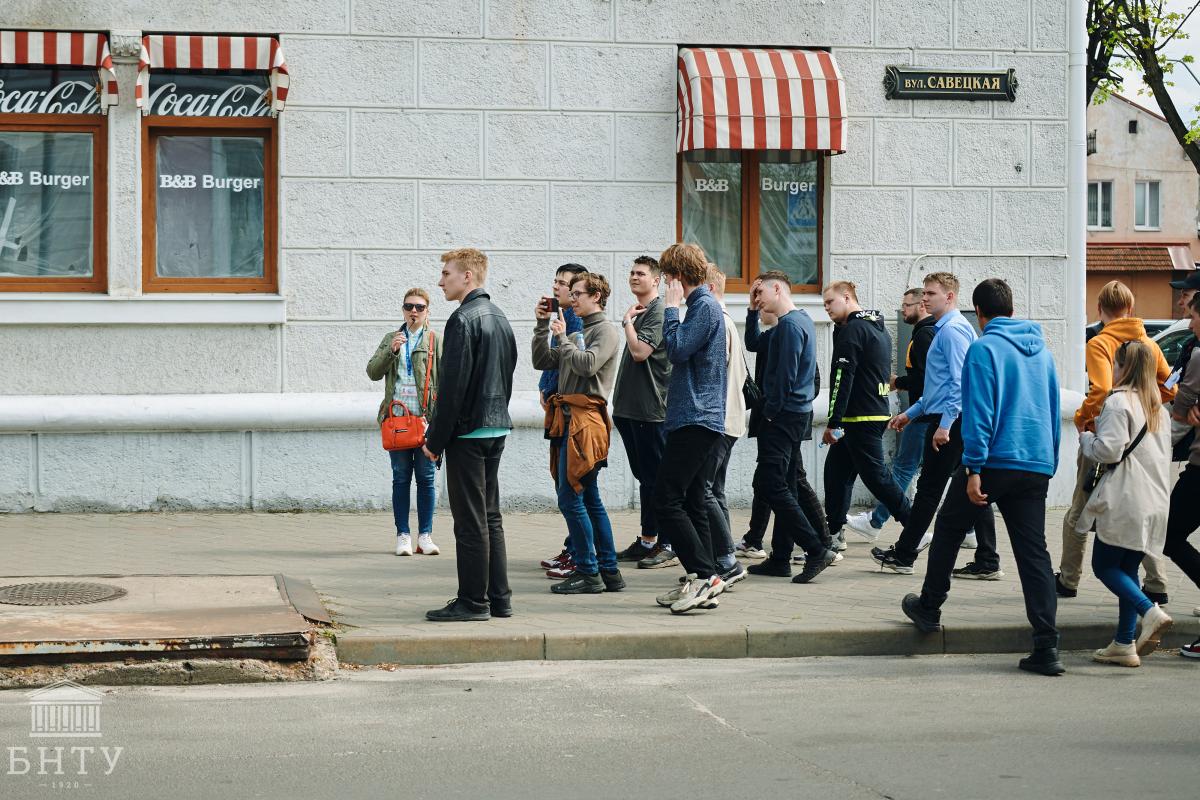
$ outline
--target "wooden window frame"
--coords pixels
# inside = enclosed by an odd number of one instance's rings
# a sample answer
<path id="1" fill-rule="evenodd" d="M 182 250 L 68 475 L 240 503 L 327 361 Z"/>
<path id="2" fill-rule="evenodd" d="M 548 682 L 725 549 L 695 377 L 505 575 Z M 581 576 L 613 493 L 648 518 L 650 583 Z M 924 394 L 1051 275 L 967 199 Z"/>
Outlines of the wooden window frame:
<path id="1" fill-rule="evenodd" d="M 0 131 L 59 133 L 90 133 L 93 137 L 92 187 L 93 193 L 93 207 L 92 276 L 87 278 L 46 276 L 0 277 L 0 292 L 35 292 L 106 293 L 108 288 L 107 261 L 108 197 L 108 120 L 106 115 L 64 114 L 0 114 Z"/>
<path id="2" fill-rule="evenodd" d="M 274 294 L 278 292 L 278 125 L 276 117 L 193 117 L 152 115 L 142 118 L 142 289 L 144 293 L 251 293 Z M 157 139 L 163 135 L 224 136 L 262 138 L 264 142 L 263 207 L 263 245 L 264 249 L 263 276 L 259 278 L 195 278 L 161 277 L 157 275 L 156 230 L 157 215 L 156 192 L 158 182 L 156 156 Z"/>
<path id="3" fill-rule="evenodd" d="M 750 286 L 761 272 L 760 256 L 761 250 L 759 217 L 760 213 L 759 181 L 762 150 L 741 150 L 742 184 L 741 277 L 727 276 L 726 292 L 748 293 Z M 816 160 L 818 192 L 817 215 L 817 282 L 813 284 L 792 284 L 792 290 L 797 293 L 820 294 L 823 285 L 825 264 L 824 253 L 824 227 L 827 155 L 821 153 Z M 676 241 L 682 241 L 683 231 L 683 173 L 684 153 L 678 153 L 676 167 Z"/>

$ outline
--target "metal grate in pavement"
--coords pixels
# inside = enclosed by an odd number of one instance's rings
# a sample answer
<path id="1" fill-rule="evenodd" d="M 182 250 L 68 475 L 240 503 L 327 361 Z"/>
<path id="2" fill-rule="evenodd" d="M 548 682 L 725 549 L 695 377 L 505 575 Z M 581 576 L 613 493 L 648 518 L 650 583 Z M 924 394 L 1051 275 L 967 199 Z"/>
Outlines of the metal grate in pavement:
<path id="1" fill-rule="evenodd" d="M 14 584 L 0 587 L 0 604 L 27 606 L 60 606 L 90 604 L 114 600 L 125 596 L 127 592 L 124 588 L 108 584 L 81 582 L 39 582 L 35 583 Z"/>

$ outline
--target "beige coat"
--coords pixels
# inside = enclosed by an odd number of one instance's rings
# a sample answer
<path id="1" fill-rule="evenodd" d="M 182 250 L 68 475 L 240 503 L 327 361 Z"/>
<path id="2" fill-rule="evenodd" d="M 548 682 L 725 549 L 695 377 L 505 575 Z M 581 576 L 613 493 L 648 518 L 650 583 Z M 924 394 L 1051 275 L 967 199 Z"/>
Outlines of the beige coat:
<path id="1" fill-rule="evenodd" d="M 1125 461 L 1104 475 L 1092 493 L 1079 519 L 1076 530 L 1086 533 L 1095 522 L 1098 539 L 1108 544 L 1161 557 L 1165 538 L 1171 483 L 1171 444 L 1169 415 L 1166 409 L 1160 407 L 1158 429 L 1147 433 Z M 1081 433 L 1080 448 L 1085 458 L 1095 462 L 1111 464 L 1117 462 L 1146 422 L 1142 404 L 1131 390 L 1121 387 L 1108 397 L 1096 422 L 1096 431 Z"/>

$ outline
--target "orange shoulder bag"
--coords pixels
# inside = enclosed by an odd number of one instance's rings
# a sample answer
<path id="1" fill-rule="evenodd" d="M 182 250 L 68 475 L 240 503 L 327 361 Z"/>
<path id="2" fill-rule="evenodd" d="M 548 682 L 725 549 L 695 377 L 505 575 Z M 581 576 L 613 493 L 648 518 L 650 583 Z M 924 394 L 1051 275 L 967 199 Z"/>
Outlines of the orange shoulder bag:
<path id="1" fill-rule="evenodd" d="M 402 401 L 394 400 L 388 406 L 387 415 L 381 424 L 382 447 L 387 451 L 409 450 L 423 446 L 428 425 L 424 415 L 411 413 Z M 428 408 L 431 383 L 432 366 L 435 356 L 435 337 L 432 328 L 429 331 L 429 354 L 427 360 L 426 382 L 422 407 Z M 397 405 L 405 412 L 401 415 L 397 415 L 396 411 Z"/>

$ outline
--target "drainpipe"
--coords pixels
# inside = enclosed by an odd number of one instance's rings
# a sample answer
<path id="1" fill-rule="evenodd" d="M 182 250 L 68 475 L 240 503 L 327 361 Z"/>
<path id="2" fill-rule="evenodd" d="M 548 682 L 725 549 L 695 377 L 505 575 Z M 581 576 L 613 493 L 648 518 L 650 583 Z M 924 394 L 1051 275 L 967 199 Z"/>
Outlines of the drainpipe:
<path id="1" fill-rule="evenodd" d="M 1066 306 L 1066 374 L 1063 378 L 1063 387 L 1082 392 L 1087 390 L 1085 359 L 1086 293 L 1086 194 L 1087 188 L 1086 107 L 1087 35 L 1086 26 L 1087 0 L 1069 0 L 1069 57 L 1068 86 L 1067 265 L 1064 290 Z"/>

